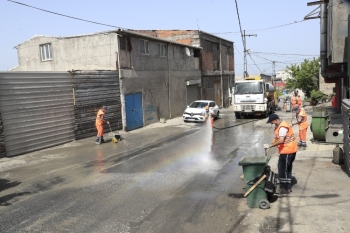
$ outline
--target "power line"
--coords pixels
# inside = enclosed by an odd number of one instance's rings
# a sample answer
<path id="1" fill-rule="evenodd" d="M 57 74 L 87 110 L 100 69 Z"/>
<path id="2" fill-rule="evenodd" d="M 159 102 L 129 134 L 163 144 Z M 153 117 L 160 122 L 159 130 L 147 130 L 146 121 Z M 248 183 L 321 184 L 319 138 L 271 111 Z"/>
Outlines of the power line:
<path id="1" fill-rule="evenodd" d="M 234 45 L 234 46 L 241 57 L 243 57 L 241 53 L 239 51 L 235 44 Z M 249 64 L 248 65 L 252 70 L 254 70 Z M 234 64 L 237 65 L 241 65 L 239 64 Z M 245 64 L 244 63 L 244 65 L 245 65 Z"/>
<path id="2" fill-rule="evenodd" d="M 248 53 L 248 54 L 257 68 L 258 68 L 261 73 L 262 73 L 262 72 L 255 62 L 253 58 L 251 56 L 249 52 Z"/>
<path id="3" fill-rule="evenodd" d="M 252 54 L 255 56 L 261 59 L 262 60 L 272 62 L 284 64 L 296 64 L 304 62 L 305 59 L 301 61 L 299 60 L 301 59 L 296 60 L 288 61 L 281 62 L 283 61 L 273 61 L 264 57 L 260 56 L 262 55 Z"/>
<path id="4" fill-rule="evenodd" d="M 123 28 L 117 26 L 105 24 L 92 21 L 79 18 L 66 15 L 54 12 L 39 8 L 33 6 L 18 2 L 12 0 L 8 0 L 8 1 L 21 5 L 32 8 L 38 10 L 53 14 L 54 14 L 65 17 L 73 19 L 78 20 L 95 24 L 111 27 L 116 28 Z"/>
<path id="5" fill-rule="evenodd" d="M 285 55 L 289 56 L 287 55 L 302 56 L 320 56 L 318 55 L 314 55 L 300 54 L 289 54 L 275 53 L 260 52 L 255 52 L 251 51 L 252 54 L 264 54 L 279 55 Z"/>
<path id="6" fill-rule="evenodd" d="M 307 20 L 301 20 L 299 21 L 294 21 L 294 22 L 281 25 L 275 26 L 270 27 L 266 28 L 251 30 L 247 30 L 247 32 L 259 31 L 268 30 L 280 27 L 288 26 L 294 24 L 306 21 Z M 240 32 L 218 32 L 216 33 L 210 33 L 213 34 L 237 34 Z"/>

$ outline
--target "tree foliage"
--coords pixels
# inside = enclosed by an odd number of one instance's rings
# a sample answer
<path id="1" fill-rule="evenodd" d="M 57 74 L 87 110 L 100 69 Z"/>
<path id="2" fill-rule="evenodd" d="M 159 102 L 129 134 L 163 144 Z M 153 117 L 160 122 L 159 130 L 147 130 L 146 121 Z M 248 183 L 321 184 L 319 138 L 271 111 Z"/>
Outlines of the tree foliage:
<path id="1" fill-rule="evenodd" d="M 324 101 L 326 100 L 328 96 L 321 91 L 319 90 L 314 90 L 310 92 L 312 93 L 311 94 L 310 97 L 312 102 L 316 103 L 320 101 Z"/>
<path id="2" fill-rule="evenodd" d="M 294 64 L 289 67 L 288 65 L 287 69 L 293 78 L 287 80 L 286 84 L 286 88 L 289 89 L 298 89 L 302 90 L 305 94 L 306 97 L 310 97 L 313 90 L 318 90 L 319 70 L 319 58 L 317 59 L 314 58 L 313 60 L 308 60 L 306 59 L 299 65 Z"/>

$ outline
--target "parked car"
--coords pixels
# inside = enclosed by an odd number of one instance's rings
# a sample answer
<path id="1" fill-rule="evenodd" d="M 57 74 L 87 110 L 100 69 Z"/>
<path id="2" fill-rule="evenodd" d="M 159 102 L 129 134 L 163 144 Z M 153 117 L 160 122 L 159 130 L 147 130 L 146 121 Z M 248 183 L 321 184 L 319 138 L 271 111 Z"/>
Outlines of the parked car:
<path id="1" fill-rule="evenodd" d="M 209 109 L 213 111 L 213 115 L 215 119 L 219 118 L 219 108 L 215 102 L 210 100 L 198 100 L 193 102 L 184 110 L 183 117 L 184 122 L 203 122 L 206 120 L 205 117 L 205 111 L 204 107 L 208 105 Z"/>

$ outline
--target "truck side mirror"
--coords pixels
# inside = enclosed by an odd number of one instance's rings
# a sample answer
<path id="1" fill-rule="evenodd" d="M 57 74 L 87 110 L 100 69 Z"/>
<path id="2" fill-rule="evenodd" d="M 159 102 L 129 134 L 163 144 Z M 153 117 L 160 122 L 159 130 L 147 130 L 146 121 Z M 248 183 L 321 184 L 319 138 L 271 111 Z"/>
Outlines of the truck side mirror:
<path id="1" fill-rule="evenodd" d="M 269 84 L 264 85 L 266 86 L 266 91 L 269 91 Z"/>

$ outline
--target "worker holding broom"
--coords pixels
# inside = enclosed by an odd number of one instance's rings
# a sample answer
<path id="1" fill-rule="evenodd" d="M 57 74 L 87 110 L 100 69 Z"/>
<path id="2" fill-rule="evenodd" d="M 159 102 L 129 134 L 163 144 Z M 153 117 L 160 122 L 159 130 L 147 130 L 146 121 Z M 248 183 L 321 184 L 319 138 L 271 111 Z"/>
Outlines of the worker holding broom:
<path id="1" fill-rule="evenodd" d="M 269 123 L 275 126 L 274 133 L 275 133 L 275 137 L 272 144 L 265 147 L 267 149 L 277 146 L 279 154 L 278 167 L 278 171 L 280 182 L 280 189 L 279 194 L 288 194 L 291 192 L 292 184 L 291 185 L 293 163 L 295 159 L 298 148 L 292 127 L 285 121 L 279 118 L 278 114 L 271 114 L 268 119 L 267 123 Z"/>
<path id="2" fill-rule="evenodd" d="M 293 108 L 293 112 L 297 113 L 296 114 L 296 118 L 297 122 L 293 123 L 292 126 L 294 125 L 298 125 L 299 127 L 299 141 L 298 146 L 300 146 L 307 147 L 306 142 L 306 137 L 307 129 L 309 125 L 307 120 L 307 116 L 305 110 L 297 105 Z"/>
<path id="3" fill-rule="evenodd" d="M 97 137 L 95 141 L 95 143 L 99 145 L 99 144 L 104 143 L 103 134 L 104 136 L 104 129 L 103 125 L 105 121 L 108 125 L 110 123 L 105 119 L 106 111 L 107 113 L 107 108 L 106 106 L 102 106 L 100 110 L 98 112 L 96 117 L 96 121 L 95 123 L 97 131 Z"/>

